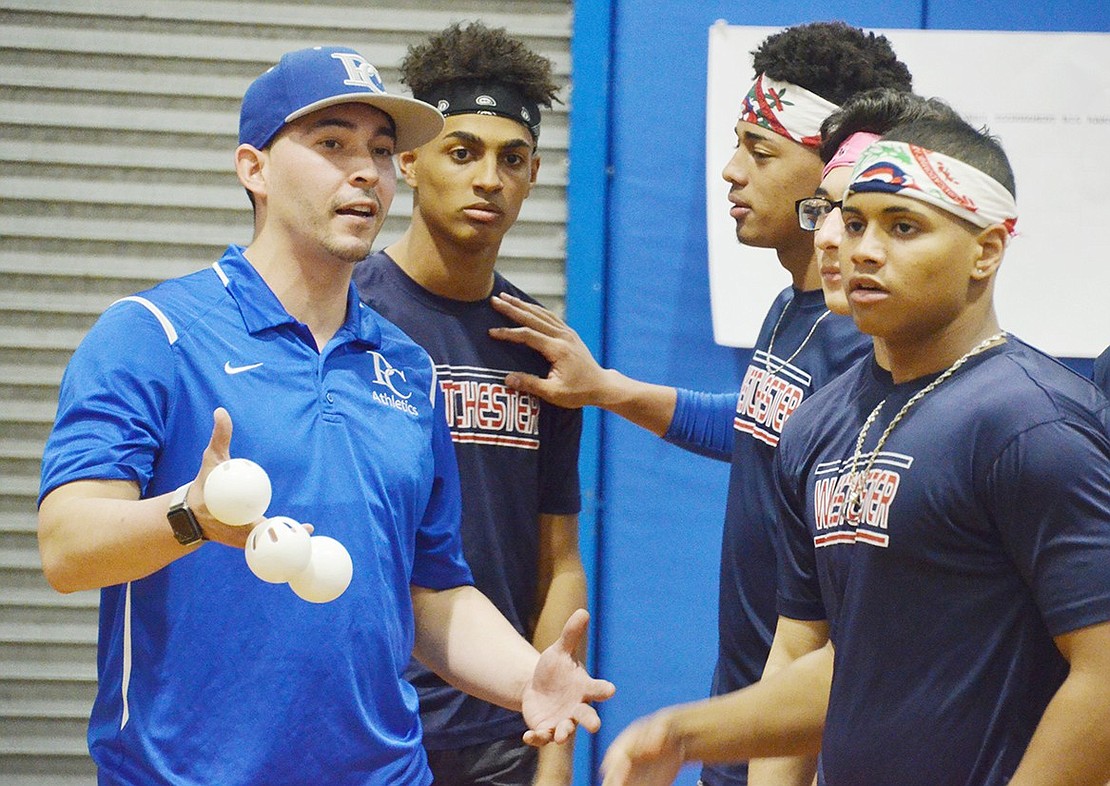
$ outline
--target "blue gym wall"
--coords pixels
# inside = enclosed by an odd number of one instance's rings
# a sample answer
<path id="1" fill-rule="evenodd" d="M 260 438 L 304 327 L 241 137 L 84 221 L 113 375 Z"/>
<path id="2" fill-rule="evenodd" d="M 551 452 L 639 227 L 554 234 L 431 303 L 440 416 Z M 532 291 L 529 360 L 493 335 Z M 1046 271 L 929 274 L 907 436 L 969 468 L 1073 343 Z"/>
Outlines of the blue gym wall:
<path id="1" fill-rule="evenodd" d="M 719 347 L 712 341 L 706 259 L 704 161 L 707 28 L 719 18 L 733 24 L 780 26 L 837 18 L 862 27 L 1110 32 L 1110 4 L 1102 0 L 948 0 L 851 0 L 835 3 L 782 0 L 711 1 L 693 0 L 576 0 L 573 44 L 574 90 L 571 115 L 568 250 L 568 318 L 605 364 L 639 379 L 709 391 L 735 391 L 748 353 Z M 595 611 L 591 659 L 595 670 L 618 685 L 618 695 L 600 708 L 604 726 L 597 736 L 580 738 L 576 784 L 595 783 L 596 766 L 608 744 L 631 720 L 665 705 L 706 696 L 715 652 L 718 559 L 728 466 L 683 452 L 613 416 L 589 412 L 583 451 L 584 506 L 582 540 Z M 688 768 L 677 782 L 694 784 L 697 770 Z M 1091 361 L 1082 359 L 1071 364 L 1089 374 Z"/>

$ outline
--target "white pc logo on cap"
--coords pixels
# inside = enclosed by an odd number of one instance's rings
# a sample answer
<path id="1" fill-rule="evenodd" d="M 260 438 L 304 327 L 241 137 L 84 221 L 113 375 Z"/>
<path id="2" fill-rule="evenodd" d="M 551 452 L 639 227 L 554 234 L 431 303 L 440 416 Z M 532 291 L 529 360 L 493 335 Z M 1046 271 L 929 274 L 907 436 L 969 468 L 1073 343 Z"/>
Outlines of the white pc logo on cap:
<path id="1" fill-rule="evenodd" d="M 344 80 L 344 84 L 356 87 L 363 87 L 379 93 L 385 93 L 384 85 L 377 70 L 359 54 L 350 52 L 333 52 L 331 57 L 341 61 L 347 72 L 348 78 Z"/>

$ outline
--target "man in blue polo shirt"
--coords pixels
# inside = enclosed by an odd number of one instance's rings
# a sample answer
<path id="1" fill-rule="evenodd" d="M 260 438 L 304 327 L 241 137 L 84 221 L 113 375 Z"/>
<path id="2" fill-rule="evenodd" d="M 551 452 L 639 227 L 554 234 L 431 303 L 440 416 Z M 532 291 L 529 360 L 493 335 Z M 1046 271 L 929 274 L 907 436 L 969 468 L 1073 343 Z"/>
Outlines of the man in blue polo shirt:
<path id="1" fill-rule="evenodd" d="M 443 116 L 426 103 L 386 93 L 374 67 L 353 50 L 313 48 L 287 54 L 248 88 L 242 104 L 236 171 L 256 211 L 251 245 L 231 248 L 210 268 L 163 284 L 110 306 L 78 348 L 62 382 L 57 420 L 44 454 L 38 533 L 45 575 L 60 592 L 102 587 L 98 690 L 88 738 L 102 784 L 428 784 L 431 780 L 422 748 L 415 690 L 401 677 L 412 653 L 465 690 L 524 713 L 532 744 L 565 740 L 577 723 L 596 729 L 598 716 L 586 702 L 608 696 L 613 686 L 590 678 L 572 658 L 587 615 L 575 613 L 558 643 L 539 655 L 474 587 L 460 548 L 458 475 L 431 361 L 403 332 L 360 303 L 350 279 L 353 265 L 369 253 L 395 194 L 394 150 L 420 145 L 440 132 Z M 202 488 L 210 471 L 233 454 L 255 460 L 270 473 L 275 491 L 268 513 L 291 516 L 342 542 L 352 554 L 355 572 L 348 590 L 331 604 L 309 605 L 283 586 L 266 584 L 251 576 L 240 551 L 250 528 L 221 525 L 204 506 Z"/>

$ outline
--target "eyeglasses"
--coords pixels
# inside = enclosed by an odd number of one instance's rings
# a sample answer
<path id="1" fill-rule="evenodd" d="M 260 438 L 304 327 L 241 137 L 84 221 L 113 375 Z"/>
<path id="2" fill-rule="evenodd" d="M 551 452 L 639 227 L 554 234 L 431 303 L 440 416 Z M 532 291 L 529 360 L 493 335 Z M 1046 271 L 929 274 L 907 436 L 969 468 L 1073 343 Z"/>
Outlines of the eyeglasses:
<path id="1" fill-rule="evenodd" d="M 835 209 L 842 207 L 842 200 L 833 201 L 823 197 L 815 196 L 798 200 L 795 202 L 800 228 L 809 231 L 816 231 L 821 227 L 826 217 Z"/>

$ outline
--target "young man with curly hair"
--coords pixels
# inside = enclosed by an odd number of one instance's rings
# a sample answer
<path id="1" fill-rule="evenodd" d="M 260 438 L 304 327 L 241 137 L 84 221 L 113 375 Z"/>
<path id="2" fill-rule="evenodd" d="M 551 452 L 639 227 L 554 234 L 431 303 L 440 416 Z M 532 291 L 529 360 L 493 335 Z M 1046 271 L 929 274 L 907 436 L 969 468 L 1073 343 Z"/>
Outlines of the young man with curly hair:
<path id="1" fill-rule="evenodd" d="M 413 219 L 401 239 L 358 265 L 354 278 L 363 299 L 402 328 L 432 355 L 459 464 L 463 491 L 463 546 L 477 585 L 525 637 L 540 644 L 558 636 L 560 620 L 587 602 L 585 575 L 578 549 L 579 483 L 577 465 L 582 413 L 542 402 L 538 397 L 505 387 L 506 370 L 523 368 L 542 376 L 549 364 L 535 350 L 491 340 L 488 329 L 510 323 L 490 307 L 490 297 L 505 293 L 529 299 L 495 269 L 501 245 L 537 180 L 541 106 L 549 109 L 557 94 L 551 63 L 505 32 L 476 23 L 451 26 L 409 51 L 401 66 L 402 78 L 417 97 L 439 108 L 447 118 L 442 132 L 423 146 L 399 153 L 400 171 L 414 193 Z M 539 753 L 521 743 L 521 717 L 456 690 L 416 662 L 407 675 L 419 693 L 425 745 L 437 786 L 570 784 L 573 752 L 570 744 Z"/>
<path id="2" fill-rule="evenodd" d="M 862 356 L 871 345 L 845 316 L 830 313 L 822 294 L 812 235 L 798 226 L 795 201 L 813 195 L 821 179 L 820 124 L 839 104 L 860 91 L 881 87 L 910 91 L 912 78 L 885 38 L 835 21 L 790 27 L 765 39 L 754 53 L 755 81 L 742 103 L 736 127 L 736 151 L 723 171 L 738 240 L 746 245 L 773 248 L 792 281 L 770 306 L 739 394 L 708 394 L 642 382 L 598 366 L 573 330 L 549 313 L 507 298 L 494 299 L 498 308 L 523 326 L 494 332 L 501 339 L 528 343 L 554 362 L 548 378 L 524 373 L 509 375 L 509 384 L 566 406 L 596 405 L 613 412 L 677 444 L 732 464 L 724 527 L 719 595 L 719 650 L 711 693 L 723 695 L 757 681 L 763 672 L 776 624 L 774 522 L 767 514 L 774 502 L 771 464 L 782 425 L 803 400 Z M 746 784 L 747 765 L 708 766 L 701 775 L 705 786 Z"/>

